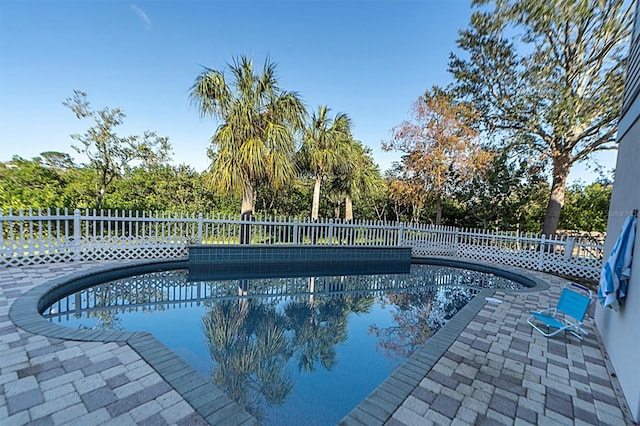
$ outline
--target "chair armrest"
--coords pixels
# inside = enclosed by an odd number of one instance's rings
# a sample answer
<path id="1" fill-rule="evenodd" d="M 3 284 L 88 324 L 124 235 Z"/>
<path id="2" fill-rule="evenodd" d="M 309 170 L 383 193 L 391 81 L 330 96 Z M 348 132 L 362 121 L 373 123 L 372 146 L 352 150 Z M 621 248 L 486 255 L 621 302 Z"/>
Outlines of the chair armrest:
<path id="1" fill-rule="evenodd" d="M 553 312 L 552 315 L 556 315 L 557 311 L 557 308 L 553 307 L 555 308 L 548 308 L 543 310 L 537 311 L 530 311 L 530 314 L 545 314 L 549 312 Z"/>

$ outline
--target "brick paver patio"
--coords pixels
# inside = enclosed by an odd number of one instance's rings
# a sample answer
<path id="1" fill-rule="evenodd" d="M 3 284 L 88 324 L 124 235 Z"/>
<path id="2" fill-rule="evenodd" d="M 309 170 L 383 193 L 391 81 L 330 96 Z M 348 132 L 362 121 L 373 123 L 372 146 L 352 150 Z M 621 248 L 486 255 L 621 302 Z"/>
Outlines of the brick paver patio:
<path id="1" fill-rule="evenodd" d="M 549 289 L 520 293 L 486 292 L 476 298 L 406 363 L 343 420 L 344 424 L 424 425 L 429 424 L 535 424 L 616 425 L 631 424 L 631 418 L 592 320 L 588 319 L 586 328 L 590 333 L 584 341 L 564 336 L 548 339 L 534 332 L 526 322 L 528 311 L 554 306 L 564 280 L 543 274 L 529 273 L 549 283 Z M 112 424 L 187 425 L 254 422 L 234 413 L 230 404 L 213 414 L 202 402 L 208 395 L 179 380 L 166 380 L 168 374 L 144 350 L 144 343 L 72 341 L 33 334 L 16 327 L 9 315 L 10 307 L 18 297 L 30 289 L 66 275 L 96 267 L 97 263 L 0 268 L 0 425 L 39 424 Z M 500 304 L 486 303 L 485 294 L 501 300 Z"/>

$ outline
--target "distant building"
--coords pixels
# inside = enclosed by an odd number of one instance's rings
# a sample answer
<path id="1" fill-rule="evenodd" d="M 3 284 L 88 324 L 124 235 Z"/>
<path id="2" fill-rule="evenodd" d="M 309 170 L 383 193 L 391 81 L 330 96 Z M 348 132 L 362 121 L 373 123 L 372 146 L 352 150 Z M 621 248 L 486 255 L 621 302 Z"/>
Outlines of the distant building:
<path id="1" fill-rule="evenodd" d="M 618 141 L 619 145 L 615 177 L 609 214 L 605 247 L 605 259 L 609 256 L 625 220 L 635 210 L 640 209 L 640 14 L 640 4 L 637 4 L 634 28 L 629 57 L 623 104 L 618 133 Z M 632 265 L 632 273 L 624 306 L 619 312 L 603 308 L 598 304 L 595 317 L 596 323 L 632 414 L 635 421 L 640 423 L 640 232 L 637 232 L 634 247 L 635 256 Z"/>

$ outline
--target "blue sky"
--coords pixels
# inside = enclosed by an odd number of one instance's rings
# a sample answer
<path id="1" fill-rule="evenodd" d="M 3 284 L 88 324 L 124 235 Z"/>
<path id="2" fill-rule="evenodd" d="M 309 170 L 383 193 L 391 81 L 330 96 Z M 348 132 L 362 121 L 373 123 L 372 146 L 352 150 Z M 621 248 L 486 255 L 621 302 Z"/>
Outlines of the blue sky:
<path id="1" fill-rule="evenodd" d="M 144 1 L 0 1 L 0 161 L 8 161 L 14 154 L 29 159 L 45 151 L 67 152 L 79 163 L 86 161 L 71 148 L 71 134 L 84 132 L 92 123 L 78 120 L 62 103 L 76 89 L 86 91 L 94 109 L 121 107 L 128 116 L 118 130 L 119 135 L 141 134 L 147 128 L 171 139 L 174 164 L 185 163 L 202 172 L 208 165 L 206 153 L 210 138 L 218 124 L 210 118 L 201 119 L 189 102 L 189 89 L 204 66 L 221 69 L 236 55 L 249 55 L 261 66 L 267 56 L 276 63 L 282 89 L 299 92 L 310 111 L 325 103 L 335 112 L 346 112 L 353 120 L 355 137 L 373 150 L 376 161 L 384 171 L 400 155 L 381 151 L 381 141 L 389 138 L 391 129 L 407 117 L 411 102 L 433 85 L 446 85 L 452 81 L 447 69 L 449 53 L 455 51 L 458 30 L 467 27 L 472 10 L 468 0 L 362 0 Z M 590 182 L 595 176 L 578 167 L 570 178 Z M 603 162 L 606 168 L 612 168 L 616 156 L 608 153 Z"/>

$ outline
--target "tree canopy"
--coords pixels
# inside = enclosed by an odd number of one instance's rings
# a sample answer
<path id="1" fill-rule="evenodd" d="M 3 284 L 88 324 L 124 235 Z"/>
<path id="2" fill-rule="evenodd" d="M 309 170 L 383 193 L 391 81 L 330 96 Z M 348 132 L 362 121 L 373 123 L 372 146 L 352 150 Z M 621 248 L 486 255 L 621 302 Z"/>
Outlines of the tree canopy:
<path id="1" fill-rule="evenodd" d="M 233 59 L 227 68 L 232 77 L 232 84 L 227 83 L 224 71 L 207 68 L 199 75 L 191 89 L 191 98 L 202 116 L 213 116 L 221 122 L 212 138 L 214 157 L 207 180 L 208 187 L 226 192 L 238 192 L 242 194 L 242 216 L 251 216 L 255 210 L 256 189 L 260 183 L 266 183 L 276 189 L 292 181 L 296 174 L 293 158 L 295 151 L 295 133 L 303 128 L 306 109 L 297 93 L 285 91 L 279 87 L 275 71 L 277 66 L 267 58 L 259 74 L 256 70 L 252 60 L 245 56 Z"/>
<path id="2" fill-rule="evenodd" d="M 392 137 L 383 147 L 402 152 L 402 158 L 382 177 L 367 145 L 354 139 L 348 114 L 330 114 L 329 107 L 321 107 L 307 120 L 306 109 L 298 94 L 280 89 L 273 64 L 268 59 L 259 71 L 247 57 L 236 58 L 224 71 L 207 68 L 197 77 L 189 95 L 202 116 L 213 116 L 219 123 L 206 154 L 212 160 L 208 170 L 200 173 L 185 165 L 169 165 L 169 140 L 150 131 L 141 136 L 118 136 L 116 129 L 126 117 L 120 108 L 92 109 L 84 92 L 77 91 L 63 103 L 79 118 L 93 119 L 93 125 L 83 135 L 73 135 L 73 149 L 89 158 L 89 164 L 76 164 L 68 153 L 49 151 L 29 160 L 17 157 L 0 165 L 0 209 L 57 208 L 100 208 L 232 215 L 242 201 L 241 214 L 249 218 L 255 213 L 303 218 L 340 217 L 343 204 L 345 219 L 428 222 L 454 226 L 538 232 L 548 209 L 547 199 L 561 189 L 565 208 L 559 222 L 564 229 L 604 231 L 611 187 L 604 182 L 586 186 L 580 183 L 568 187 L 548 184 L 543 170 L 550 158 L 554 167 L 559 158 L 573 161 L 587 156 L 587 152 L 613 147 L 609 133 L 616 125 L 607 121 L 613 94 L 585 94 L 592 83 L 604 88 L 617 88 L 622 58 L 600 56 L 609 66 L 597 82 L 588 81 L 563 97 L 554 92 L 545 98 L 542 90 L 559 91 L 561 70 L 552 72 L 548 82 L 533 82 L 544 77 L 541 50 L 519 50 L 522 44 L 506 37 L 516 36 L 541 49 L 552 47 L 536 39 L 539 18 L 545 22 L 561 12 L 523 1 L 498 1 L 495 14 L 475 13 L 472 28 L 462 33 L 461 43 L 471 55 L 466 59 L 452 58 L 452 67 L 460 77 L 456 86 L 445 90 L 434 86 L 413 104 L 410 117 L 392 130 Z M 574 127 L 593 106 L 594 97 L 602 101 L 603 117 L 588 128 Z M 594 31 L 602 19 L 593 17 L 594 12 L 578 8 L 584 19 L 593 23 L 587 30 Z M 481 136 L 492 136 L 503 144 L 480 145 Z M 578 111 L 559 108 L 559 101 L 582 105 Z M 522 35 L 511 31 L 533 25 L 535 31 Z M 508 91 L 521 86 L 523 92 L 513 95 Z M 568 2 L 564 9 L 584 3 Z M 489 0 L 475 3 L 486 8 Z M 582 146 L 595 140 L 601 145 Z M 569 24 L 567 38 L 574 37 Z"/>
<path id="3" fill-rule="evenodd" d="M 380 195 L 384 188 L 384 184 L 377 166 L 373 159 L 369 148 L 364 146 L 361 142 L 349 137 L 342 149 L 345 159 L 336 165 L 330 185 L 333 192 L 338 198 L 343 197 L 345 202 L 345 220 L 349 221 L 353 220 L 353 204 L 354 200 L 362 201 L 366 196 L 373 198 Z"/>
<path id="4" fill-rule="evenodd" d="M 470 179 L 481 172 L 490 159 L 490 154 L 481 148 L 477 140 L 477 133 L 465 123 L 465 118 L 473 114 L 472 108 L 467 103 L 455 103 L 451 94 L 435 87 L 412 105 L 411 113 L 412 117 L 394 128 L 391 140 L 383 144 L 385 150 L 399 150 L 405 154 L 402 160 L 410 179 L 421 186 L 424 193 L 433 196 L 436 204 L 436 225 L 442 222 L 442 203 L 443 197 L 451 195 L 459 183 Z"/>
<path id="5" fill-rule="evenodd" d="M 568 175 L 574 163 L 588 159 L 593 152 L 616 148 L 615 138 L 623 91 L 626 57 L 632 22 L 633 2 L 621 0 L 474 0 L 473 4 L 480 9 L 472 15 L 470 28 L 461 31 L 458 45 L 464 54 L 451 56 L 450 69 L 456 80 L 457 93 L 466 97 L 479 109 L 479 122 L 485 131 L 507 146 L 514 146 L 525 156 L 537 156 L 550 163 L 552 170 L 552 185 L 542 230 L 547 235 L 555 233 L 565 199 L 565 188 Z"/>
<path id="6" fill-rule="evenodd" d="M 154 131 L 145 131 L 142 137 L 135 135 L 124 137 L 118 136 L 114 128 L 121 125 L 125 117 L 124 112 L 118 108 L 112 109 L 108 107 L 98 111 L 91 110 L 86 92 L 75 90 L 73 98 L 67 98 L 63 105 L 69 108 L 79 119 L 90 118 L 95 122 L 94 126 L 89 128 L 86 133 L 71 135 L 72 139 L 78 141 L 81 145 L 71 145 L 74 150 L 87 156 L 89 160 L 89 167 L 95 172 L 96 182 L 97 208 L 102 207 L 102 203 L 109 186 L 126 172 L 133 161 L 138 160 L 147 165 L 157 165 L 168 161 L 170 157 L 171 146 L 167 137 L 159 137 Z M 57 164 L 68 164 L 68 157 L 61 156 L 49 153 L 43 153 L 44 158 Z"/>

